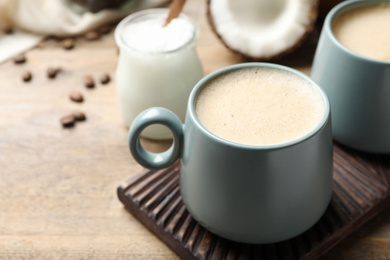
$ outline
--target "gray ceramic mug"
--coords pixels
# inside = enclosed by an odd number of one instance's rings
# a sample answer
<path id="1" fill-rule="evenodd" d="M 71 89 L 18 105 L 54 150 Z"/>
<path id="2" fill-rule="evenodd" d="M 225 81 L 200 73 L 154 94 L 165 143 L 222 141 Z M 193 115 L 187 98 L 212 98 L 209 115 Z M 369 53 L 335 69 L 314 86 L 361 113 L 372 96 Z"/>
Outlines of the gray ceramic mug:
<path id="1" fill-rule="evenodd" d="M 264 63 L 247 63 L 230 66 L 210 74 L 202 79 L 191 92 L 188 103 L 185 124 L 183 125 L 177 116 L 165 108 L 151 108 L 143 112 L 134 120 L 129 132 L 129 147 L 134 158 L 142 165 L 148 168 L 157 169 L 169 166 L 181 157 L 180 182 L 181 195 L 188 211 L 202 226 L 218 235 L 232 240 L 249 243 L 271 243 L 291 238 L 305 231 L 317 222 L 327 208 L 332 192 L 332 166 L 333 154 L 329 104 L 326 96 L 322 90 L 304 74 L 283 66 Z M 223 73 L 245 67 L 268 67 L 290 71 L 311 82 L 321 93 L 325 107 L 323 118 L 314 130 L 302 137 L 284 144 L 263 146 L 253 146 L 234 143 L 223 139 L 208 131 L 197 119 L 194 105 L 197 94 L 208 82 Z M 147 152 L 140 144 L 140 132 L 151 124 L 163 124 L 172 131 L 174 138 L 173 144 L 169 150 L 158 154 Z"/>
<path id="2" fill-rule="evenodd" d="M 348 49 L 337 40 L 332 31 L 332 22 L 345 12 L 354 8 L 386 2 L 390 4 L 390 1 L 368 0 L 370 1 L 346 1 L 333 8 L 326 18 L 323 27 L 313 63 L 311 76 L 325 91 L 329 99 L 332 110 L 332 124 L 334 139 L 339 142 L 352 148 L 367 152 L 384 153 L 390 153 L 390 62 L 367 58 Z"/>

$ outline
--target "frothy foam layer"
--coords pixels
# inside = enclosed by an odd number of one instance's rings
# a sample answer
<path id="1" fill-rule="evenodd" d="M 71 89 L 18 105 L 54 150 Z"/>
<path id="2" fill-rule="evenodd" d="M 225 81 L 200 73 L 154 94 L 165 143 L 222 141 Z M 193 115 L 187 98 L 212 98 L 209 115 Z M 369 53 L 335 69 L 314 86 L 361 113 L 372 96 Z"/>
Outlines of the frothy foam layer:
<path id="1" fill-rule="evenodd" d="M 136 19 L 128 23 L 123 29 L 122 38 L 127 45 L 139 51 L 154 53 L 155 52 L 165 52 L 174 50 L 179 48 L 186 44 L 194 37 L 195 29 L 192 23 L 189 21 L 180 17 L 172 20 L 167 26 L 163 27 L 167 14 L 154 14 L 152 15 L 147 15 Z"/>
<path id="2" fill-rule="evenodd" d="M 290 72 L 269 68 L 244 68 L 224 74 L 214 79 L 203 88 L 198 95 L 195 104 L 196 115 L 203 126 L 211 132 L 220 137 L 236 143 L 251 145 L 270 145 L 283 143 L 294 140 L 308 133 L 318 125 L 324 115 L 324 102 L 320 93 L 310 82 Z"/>
<path id="3" fill-rule="evenodd" d="M 341 44 L 342 44 L 349 49 L 364 56 L 385 61 L 390 61 L 390 3 L 383 3 L 378 5 L 357 8 L 340 15 L 334 22 L 332 26 L 334 34 Z"/>

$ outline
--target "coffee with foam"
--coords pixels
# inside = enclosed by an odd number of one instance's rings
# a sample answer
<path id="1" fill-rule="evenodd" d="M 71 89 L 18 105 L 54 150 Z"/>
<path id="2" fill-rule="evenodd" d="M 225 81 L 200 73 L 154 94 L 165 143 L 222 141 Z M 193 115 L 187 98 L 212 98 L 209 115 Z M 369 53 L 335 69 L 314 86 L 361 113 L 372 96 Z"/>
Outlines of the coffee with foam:
<path id="1" fill-rule="evenodd" d="M 370 58 L 386 61 L 390 61 L 390 11 L 390 2 L 375 5 L 371 5 L 363 7 L 359 7 L 348 11 L 342 14 L 333 22 L 332 27 L 333 33 L 340 43 L 349 49 L 357 53 Z"/>
<path id="2" fill-rule="evenodd" d="M 203 126 L 215 135 L 232 142 L 249 145 L 271 145 L 285 143 L 299 138 L 309 133 L 318 125 L 323 117 L 325 106 L 321 93 L 307 80 L 291 72 L 272 68 L 252 68 L 240 69 L 223 74 L 207 83 L 198 94 L 195 103 L 196 115 Z"/>

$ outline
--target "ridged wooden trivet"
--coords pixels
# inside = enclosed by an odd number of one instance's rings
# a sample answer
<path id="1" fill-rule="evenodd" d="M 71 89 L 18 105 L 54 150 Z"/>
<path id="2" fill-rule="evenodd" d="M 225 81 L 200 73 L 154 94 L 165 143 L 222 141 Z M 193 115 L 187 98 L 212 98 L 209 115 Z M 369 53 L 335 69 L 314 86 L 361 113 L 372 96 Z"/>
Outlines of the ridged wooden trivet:
<path id="1" fill-rule="evenodd" d="M 244 244 L 231 241 L 222 238 L 206 230 L 193 219 L 186 209 L 182 201 L 179 188 L 179 162 L 166 169 L 156 171 L 146 170 L 121 185 L 117 190 L 119 199 L 131 213 L 181 257 L 187 259 L 315 259 L 324 254 L 353 231 L 360 227 L 390 204 L 390 155 L 375 155 L 356 152 L 338 145 L 334 145 L 334 180 L 333 195 L 330 205 L 321 219 L 308 231 L 292 239 L 278 243 L 264 245 Z"/>

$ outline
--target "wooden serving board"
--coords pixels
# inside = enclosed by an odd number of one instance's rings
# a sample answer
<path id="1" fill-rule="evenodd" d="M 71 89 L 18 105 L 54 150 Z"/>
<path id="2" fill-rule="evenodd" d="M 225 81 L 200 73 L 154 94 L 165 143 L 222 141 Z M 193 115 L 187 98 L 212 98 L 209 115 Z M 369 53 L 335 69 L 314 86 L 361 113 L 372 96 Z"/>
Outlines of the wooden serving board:
<path id="1" fill-rule="evenodd" d="M 390 155 L 376 155 L 356 152 L 335 143 L 334 148 L 334 183 L 332 200 L 324 215 L 313 227 L 304 233 L 287 241 L 271 244 L 246 244 L 234 242 L 220 237 L 208 231 L 197 223 L 186 210 L 180 195 L 179 182 L 180 165 L 178 161 L 171 167 L 157 171 L 146 170 L 122 184 L 117 190 L 119 199 L 131 213 L 183 259 L 316 259 L 329 250 L 349 234 L 361 226 L 385 208 L 390 205 Z"/>

